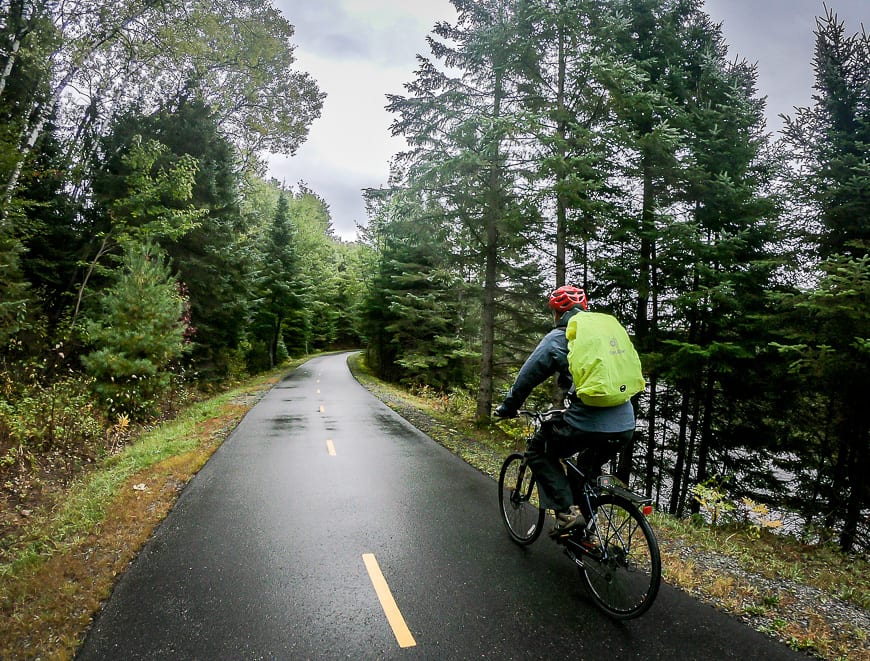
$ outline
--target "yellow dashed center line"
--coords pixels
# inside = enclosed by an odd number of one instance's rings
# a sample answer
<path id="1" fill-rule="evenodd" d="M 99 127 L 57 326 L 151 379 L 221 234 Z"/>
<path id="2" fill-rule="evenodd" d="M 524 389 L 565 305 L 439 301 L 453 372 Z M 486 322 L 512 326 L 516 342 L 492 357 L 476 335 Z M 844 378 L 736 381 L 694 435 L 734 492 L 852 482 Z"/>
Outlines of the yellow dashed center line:
<path id="1" fill-rule="evenodd" d="M 326 442 L 327 450 L 330 456 L 336 456 L 336 451 L 332 440 L 327 440 Z"/>
<path id="2" fill-rule="evenodd" d="M 320 405 L 319 410 L 320 413 L 324 413 L 325 409 L 326 408 L 322 405 Z"/>
<path id="3" fill-rule="evenodd" d="M 379 600 L 399 645 L 403 648 L 415 646 L 416 642 L 406 624 L 401 614 L 377 562 L 373 554 L 363 554 L 362 557 Z"/>

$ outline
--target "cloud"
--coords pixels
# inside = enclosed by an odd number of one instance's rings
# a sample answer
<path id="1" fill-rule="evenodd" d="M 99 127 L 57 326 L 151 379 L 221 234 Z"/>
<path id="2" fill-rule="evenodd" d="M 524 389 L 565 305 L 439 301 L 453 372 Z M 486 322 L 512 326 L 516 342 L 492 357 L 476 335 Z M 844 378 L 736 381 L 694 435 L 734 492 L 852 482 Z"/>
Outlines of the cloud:
<path id="1" fill-rule="evenodd" d="M 404 140 L 390 136 L 389 127 L 394 118 L 385 109 L 387 93 L 403 93 L 403 85 L 414 78 L 417 53 L 429 51 L 425 38 L 437 20 L 452 20 L 456 12 L 447 0 L 280 0 L 276 3 L 289 22 L 295 26 L 296 68 L 308 72 L 327 95 L 321 116 L 311 127 L 308 139 L 293 158 L 273 157 L 269 159 L 270 175 L 293 186 L 302 179 L 328 203 L 336 233 L 345 238 L 353 238 L 357 224 L 367 221 L 361 189 L 386 185 L 389 175 L 389 161 L 395 153 L 405 148 Z"/>
<path id="2" fill-rule="evenodd" d="M 783 127 L 779 114 L 794 115 L 794 108 L 811 105 L 814 82 L 813 61 L 815 42 L 816 17 L 825 15 L 825 11 L 821 0 L 706 0 L 704 9 L 715 22 L 722 22 L 723 35 L 729 47 L 729 56 L 744 59 L 758 66 L 757 94 L 767 97 L 767 111 L 768 129 L 774 133 Z M 866 9 L 866 0 L 838 0 L 834 9 L 840 21 L 845 22 L 847 35 L 857 32 Z"/>
<path id="3" fill-rule="evenodd" d="M 313 55 L 344 60 L 366 59 L 385 66 L 417 53 L 423 43 L 423 38 L 440 18 L 451 13 L 452 7 L 447 0 L 278 0 L 277 5 L 289 22 L 295 26 L 295 40 L 301 49 Z"/>

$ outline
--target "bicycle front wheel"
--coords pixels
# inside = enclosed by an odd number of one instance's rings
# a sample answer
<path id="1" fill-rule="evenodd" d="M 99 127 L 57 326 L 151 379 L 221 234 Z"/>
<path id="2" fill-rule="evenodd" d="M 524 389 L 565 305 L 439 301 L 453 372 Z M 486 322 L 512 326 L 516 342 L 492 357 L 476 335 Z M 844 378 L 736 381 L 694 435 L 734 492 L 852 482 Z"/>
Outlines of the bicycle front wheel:
<path id="1" fill-rule="evenodd" d="M 528 545 L 535 541 L 541 533 L 545 517 L 545 511 L 541 506 L 536 482 L 531 471 L 525 463 L 523 454 L 515 453 L 506 458 L 502 466 L 499 478 L 499 504 L 503 521 L 512 539 L 520 545 Z"/>
<path id="2" fill-rule="evenodd" d="M 595 528 L 590 537 L 599 547 L 583 555 L 583 565 L 580 570 L 593 600 L 609 615 L 617 619 L 628 619 L 640 616 L 650 608 L 658 592 L 661 580 L 661 565 L 659 549 L 655 536 L 646 518 L 631 501 L 616 495 L 602 495 L 595 504 Z"/>

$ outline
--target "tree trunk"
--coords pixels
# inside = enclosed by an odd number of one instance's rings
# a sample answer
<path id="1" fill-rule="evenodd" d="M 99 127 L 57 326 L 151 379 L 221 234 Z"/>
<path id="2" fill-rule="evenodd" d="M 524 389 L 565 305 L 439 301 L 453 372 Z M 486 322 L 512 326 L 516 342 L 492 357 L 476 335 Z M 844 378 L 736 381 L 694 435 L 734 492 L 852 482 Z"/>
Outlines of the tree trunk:
<path id="1" fill-rule="evenodd" d="M 690 425 L 691 430 L 685 463 L 685 467 L 676 515 L 681 518 L 684 513 L 686 504 L 688 500 L 689 488 L 691 481 L 691 469 L 695 459 L 695 450 L 698 438 L 698 421 L 700 406 L 700 400 L 696 395 L 693 399 L 693 410 Z"/>
<path id="2" fill-rule="evenodd" d="M 651 497 L 652 493 L 655 453 L 655 438 L 657 426 L 657 386 L 658 380 L 656 374 L 650 374 L 650 380 L 648 387 L 650 392 L 647 415 L 647 422 L 648 430 L 645 473 L 645 489 L 647 497 Z M 647 342 L 647 349 L 655 350 L 657 342 L 658 314 L 658 275 L 656 246 L 653 241 L 651 251 L 652 319 Z"/>
<path id="3" fill-rule="evenodd" d="M 655 413 L 657 405 L 657 376 L 651 375 L 649 385 L 650 393 L 647 417 L 648 424 L 647 435 L 647 442 L 645 458 L 644 487 L 646 497 L 651 498 L 653 493 L 653 488 L 655 465 L 655 440 L 657 428 L 657 421 Z"/>
<path id="4" fill-rule="evenodd" d="M 697 483 L 702 483 L 707 479 L 708 473 L 707 468 L 711 438 L 711 431 L 713 415 L 713 406 L 714 384 L 715 375 L 712 369 L 708 373 L 707 382 L 705 392 L 703 418 L 702 428 L 700 442 L 698 450 L 698 455 L 696 479 Z M 697 513 L 700 511 L 700 503 L 694 499 L 691 504 L 691 513 Z"/>
<path id="5" fill-rule="evenodd" d="M 680 415 L 678 444 L 676 452 L 676 461 L 674 469 L 670 504 L 668 512 L 672 515 L 676 515 L 679 508 L 680 492 L 684 477 L 684 469 L 686 453 L 689 409 L 691 399 L 687 392 L 683 392 Z"/>
<path id="6" fill-rule="evenodd" d="M 868 446 L 870 446 L 870 435 L 865 424 L 860 424 L 846 437 L 854 440 L 848 447 L 847 470 L 847 490 L 843 493 L 848 493 L 845 505 L 844 524 L 839 539 L 839 544 L 842 551 L 846 553 L 851 552 L 857 540 L 858 532 L 858 524 L 862 517 L 862 510 L 866 508 L 868 504 L 867 499 L 868 489 L 864 475 L 868 464 Z"/>
<path id="7" fill-rule="evenodd" d="M 281 328 L 283 321 L 282 315 L 276 315 L 276 317 L 269 348 L 270 365 L 270 369 L 274 369 L 277 363 L 277 351 L 281 334 Z"/>
<path id="8" fill-rule="evenodd" d="M 501 197 L 499 168 L 500 149 L 499 138 L 495 137 L 493 144 L 489 145 L 490 158 L 488 175 L 487 206 L 484 214 L 485 224 L 485 244 L 484 249 L 485 263 L 482 315 L 481 359 L 479 388 L 476 406 L 476 422 L 484 422 L 491 417 L 493 394 L 495 326 L 496 312 L 496 296 L 498 285 L 498 247 L 499 239 L 498 224 L 502 211 L 500 201 Z M 499 117 L 502 97 L 501 73 L 496 69 L 493 100 L 493 116 L 496 121 Z"/>
<path id="9" fill-rule="evenodd" d="M 564 29 L 560 24 L 558 36 L 558 60 L 557 103 L 558 122 L 557 127 L 559 156 L 558 161 L 562 170 L 559 174 L 560 178 L 564 175 L 566 151 L 565 146 L 566 127 L 565 114 L 565 87 L 566 67 L 564 41 Z M 556 261 L 555 288 L 561 287 L 566 284 L 566 254 L 567 232 L 567 217 L 566 202 L 562 193 L 556 193 Z"/>
<path id="10" fill-rule="evenodd" d="M 654 225 L 654 192 L 651 169 L 649 162 L 649 157 L 645 153 L 642 157 L 643 187 L 643 196 L 640 226 L 640 248 L 638 264 L 638 294 L 635 321 L 635 333 L 638 343 L 642 348 L 647 346 L 649 326 L 648 319 L 648 311 L 650 291 L 650 280 L 652 256 L 652 246 L 651 235 Z"/>
<path id="11" fill-rule="evenodd" d="M 7 16 L 7 26 L 10 27 L 14 34 L 3 71 L 0 75 L 0 98 L 2 98 L 6 83 L 16 62 L 21 43 L 21 39 L 23 12 L 23 0 L 12 0 L 9 7 Z"/>
<path id="12" fill-rule="evenodd" d="M 43 132 L 44 127 L 49 118 L 60 106 L 61 99 L 65 91 L 83 66 L 78 64 L 71 67 L 55 86 L 51 95 L 51 101 L 40 104 L 22 133 L 26 137 L 20 145 L 18 158 L 3 188 L 0 218 L 8 218 L 9 206 L 17 189 L 23 166 Z M 161 0 L 146 0 L 139 11 L 123 19 L 116 25 L 105 32 L 97 35 L 82 49 L 77 61 L 82 63 L 104 45 L 117 37 L 136 20 Z M 53 60 L 59 53 L 51 53 L 49 60 Z"/>

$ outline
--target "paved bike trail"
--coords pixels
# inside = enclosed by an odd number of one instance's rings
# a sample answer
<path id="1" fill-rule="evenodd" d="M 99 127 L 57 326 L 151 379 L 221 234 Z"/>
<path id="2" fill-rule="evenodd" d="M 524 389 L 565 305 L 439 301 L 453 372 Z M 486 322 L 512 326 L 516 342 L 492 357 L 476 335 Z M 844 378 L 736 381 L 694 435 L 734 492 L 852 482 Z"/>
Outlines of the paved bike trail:
<path id="1" fill-rule="evenodd" d="M 499 520 L 496 484 L 408 424 L 361 387 L 348 372 L 345 354 L 317 357 L 297 369 L 264 396 L 181 494 L 180 500 L 123 577 L 97 619 L 77 658 L 83 661 L 95 659 L 546 659 L 807 659 L 734 619 L 664 584 L 653 609 L 637 621 L 614 622 L 601 613 L 587 597 L 572 563 L 545 537 L 526 549 L 515 546 Z M 382 583 L 370 571 L 370 561 L 381 571 Z"/>

